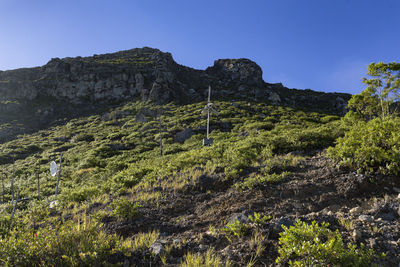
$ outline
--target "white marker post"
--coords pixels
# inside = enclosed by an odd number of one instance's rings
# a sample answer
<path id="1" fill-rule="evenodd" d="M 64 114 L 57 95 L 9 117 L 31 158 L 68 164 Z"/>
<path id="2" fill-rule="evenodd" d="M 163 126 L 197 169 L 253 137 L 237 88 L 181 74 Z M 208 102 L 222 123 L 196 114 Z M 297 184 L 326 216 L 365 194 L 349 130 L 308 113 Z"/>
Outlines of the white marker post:
<path id="1" fill-rule="evenodd" d="M 54 161 L 51 162 L 50 167 L 50 172 L 53 177 L 58 173 L 57 180 L 56 189 L 56 193 L 55 191 L 56 196 L 58 195 L 58 191 L 60 178 L 61 171 L 62 161 L 63 154 L 61 152 L 60 157 L 59 169 L 58 167 L 57 169 L 57 163 Z"/>
<path id="2" fill-rule="evenodd" d="M 207 127 L 206 129 L 207 133 L 206 138 L 203 139 L 203 146 L 211 146 L 213 143 L 213 138 L 209 138 L 210 124 L 210 111 L 215 113 L 218 114 L 218 113 L 213 107 L 213 103 L 210 102 L 211 90 L 211 86 L 209 86 L 208 91 L 208 97 L 207 104 L 203 109 L 202 113 L 206 111 L 207 113 Z"/>

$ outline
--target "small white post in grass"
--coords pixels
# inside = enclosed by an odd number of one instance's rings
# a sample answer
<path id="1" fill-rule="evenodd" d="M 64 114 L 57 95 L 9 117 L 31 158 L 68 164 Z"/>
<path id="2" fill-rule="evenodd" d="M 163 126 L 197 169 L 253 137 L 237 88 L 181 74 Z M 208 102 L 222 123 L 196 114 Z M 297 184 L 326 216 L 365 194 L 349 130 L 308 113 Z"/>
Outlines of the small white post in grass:
<path id="1" fill-rule="evenodd" d="M 56 191 L 55 193 L 57 197 L 58 193 L 59 183 L 60 180 L 61 170 L 63 154 L 61 152 L 60 157 L 59 167 L 58 165 L 57 167 L 57 163 L 54 161 L 53 160 L 50 164 L 50 172 L 53 177 L 57 174 L 58 174 L 57 177 Z"/>

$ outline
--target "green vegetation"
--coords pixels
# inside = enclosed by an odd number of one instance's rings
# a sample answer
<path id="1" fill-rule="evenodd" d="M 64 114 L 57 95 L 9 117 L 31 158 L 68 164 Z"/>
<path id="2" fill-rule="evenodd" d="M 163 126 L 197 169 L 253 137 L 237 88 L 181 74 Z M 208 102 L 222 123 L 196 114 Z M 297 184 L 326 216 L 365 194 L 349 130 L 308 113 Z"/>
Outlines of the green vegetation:
<path id="1" fill-rule="evenodd" d="M 330 265 L 339 266 L 370 266 L 374 258 L 374 254 L 373 250 L 365 248 L 362 243 L 360 249 L 356 245 L 351 244 L 346 247 L 338 231 L 334 232 L 328 229 L 329 223 L 323 223 L 320 225 L 314 221 L 310 224 L 305 223 L 298 220 L 295 224 L 289 228 L 282 226 L 284 230 L 280 235 L 278 252 L 279 256 L 276 261 L 277 264 L 287 264 L 290 266 L 326 266 Z"/>
<path id="2" fill-rule="evenodd" d="M 248 234 L 249 234 L 250 230 L 250 228 L 248 224 L 242 223 L 237 220 L 233 221 L 235 222 L 229 223 L 221 230 L 229 237 L 230 236 L 235 236 L 239 238 Z"/>
<path id="3" fill-rule="evenodd" d="M 216 267 L 225 266 L 227 267 L 232 265 L 228 260 L 224 263 L 222 259 L 214 254 L 214 250 L 210 249 L 204 255 L 199 253 L 195 254 L 190 253 L 186 254 L 185 258 L 185 262 L 181 263 L 181 267 Z"/>
<path id="4" fill-rule="evenodd" d="M 386 174 L 400 174 L 400 118 L 394 117 L 385 119 L 377 118 L 367 122 L 360 121 L 350 129 L 343 138 L 339 138 L 335 147 L 331 147 L 328 151 L 328 155 L 342 164 L 351 168 L 370 173 L 375 172 L 380 172 Z"/>
<path id="5" fill-rule="evenodd" d="M 111 207 L 113 210 L 113 215 L 117 216 L 120 219 L 130 220 L 135 218 L 139 216 L 139 212 L 138 209 L 140 206 L 139 204 L 130 202 L 125 198 L 119 198 L 121 199 L 114 200 L 111 205 Z"/>
<path id="6" fill-rule="evenodd" d="M 395 116 L 398 82 L 395 73 L 398 69 L 396 64 L 370 66 L 370 74 L 375 80 L 365 80 L 369 87 L 364 93 L 351 99 L 349 106 L 352 110 L 343 120 L 339 116 L 260 103 L 214 101 L 219 113 L 211 118 L 211 137 L 215 140 L 212 147 L 201 146 L 205 133 L 206 119 L 199 114 L 205 103 L 178 105 L 172 103 L 160 106 L 141 102 L 127 103 L 109 111 L 110 117 L 96 115 L 72 119 L 67 123 L 49 128 L 29 135 L 17 136 L 14 140 L 1 144 L 0 156 L 1 176 L 4 182 L 4 192 L 0 199 L 0 261 L 5 265 L 98 265 L 119 264 L 132 255 L 150 255 L 149 248 L 159 237 L 159 231 L 150 229 L 149 233 L 137 233 L 131 238 L 123 238 L 114 234 L 106 234 L 106 229 L 102 223 L 131 224 L 145 216 L 146 210 L 158 208 L 166 198 L 166 192 L 173 194 L 200 190 L 206 195 L 219 189 L 217 185 L 207 185 L 206 177 L 212 177 L 229 190 L 247 190 L 243 193 L 253 194 L 269 188 L 275 188 L 294 179 L 294 173 L 301 171 L 309 157 L 328 148 L 328 155 L 340 164 L 365 172 L 378 172 L 400 175 L 400 119 Z M 312 265 L 338 264 L 362 266 L 373 261 L 373 251 L 351 245 L 345 245 L 339 233 L 330 231 L 327 224 L 297 224 L 281 233 L 278 263 L 302 266 L 302 261 Z M 233 244 L 247 238 L 252 257 L 246 260 L 250 266 L 258 263 L 264 252 L 267 237 L 265 231 L 270 225 L 271 217 L 253 213 L 248 224 L 237 221 L 229 224 L 212 226 L 212 232 L 217 236 L 217 230 Z M 231 264 L 211 249 L 202 253 L 192 253 L 179 242 L 179 257 L 183 257 L 182 266 L 222 266 Z M 63 157 L 59 196 L 54 197 L 56 178 L 49 175 L 48 167 L 51 160 L 58 160 L 60 151 Z M 176 134 L 190 128 L 194 134 L 182 143 L 175 142 Z M 18 204 L 12 219 L 12 189 L 23 201 Z M 168 263 L 167 254 L 178 247 L 172 245 L 164 249 L 168 252 L 157 257 L 158 262 Z M 131 63 L 128 57 L 121 62 L 108 61 L 104 58 L 94 63 L 109 64 Z M 162 135 L 156 114 L 161 110 Z M 163 155 L 160 155 L 160 137 L 163 144 Z M 1 124 L 0 129 L 7 128 L 7 124 Z M 181 219 L 186 215 L 179 215 L 175 220 Z M 145 59 L 132 58 L 145 63 Z"/>
<path id="7" fill-rule="evenodd" d="M 379 172 L 385 174 L 391 174 L 398 175 L 400 172 L 400 156 L 399 143 L 400 121 L 397 113 L 398 101 L 400 98 L 400 64 L 395 62 L 389 63 L 371 63 L 368 67 L 368 75 L 371 77 L 362 79 L 368 86 L 361 94 L 353 96 L 348 103 L 350 111 L 343 120 L 344 124 L 349 129 L 346 133 L 344 137 L 337 139 L 335 147 L 331 147 L 328 151 L 328 155 L 342 165 L 359 171 L 368 173 Z"/>

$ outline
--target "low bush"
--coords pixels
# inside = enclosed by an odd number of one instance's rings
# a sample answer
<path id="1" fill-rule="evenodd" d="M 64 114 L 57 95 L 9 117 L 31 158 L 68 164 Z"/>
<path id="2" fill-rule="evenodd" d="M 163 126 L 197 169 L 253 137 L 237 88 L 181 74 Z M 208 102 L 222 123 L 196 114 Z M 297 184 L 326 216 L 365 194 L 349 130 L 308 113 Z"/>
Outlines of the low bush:
<path id="1" fill-rule="evenodd" d="M 230 223 L 227 224 L 222 230 L 226 235 L 228 238 L 232 236 L 241 237 L 242 237 L 250 233 L 250 226 L 247 224 L 239 222 L 241 221 L 235 220 L 234 222 Z"/>
<path id="2" fill-rule="evenodd" d="M 98 225 L 86 221 L 82 224 L 70 221 L 63 223 L 52 223 L 39 230 L 31 228 L 25 228 L 21 226 L 17 229 L 12 229 L 9 235 L 0 240 L 0 264 L 7 266 L 103 266 L 112 261 L 112 257 L 117 253 L 126 255 L 129 249 L 120 238 L 115 235 L 110 235 L 100 231 Z M 120 257 L 122 261 L 124 257 Z"/>
<path id="3" fill-rule="evenodd" d="M 101 189 L 97 186 L 86 186 L 84 187 L 72 189 L 64 189 L 61 194 L 60 196 L 60 200 L 65 203 L 69 202 L 74 201 L 79 203 L 90 199 L 100 194 L 101 193 Z"/>
<path id="4" fill-rule="evenodd" d="M 198 254 L 200 253 L 194 254 L 190 253 L 190 252 L 185 255 L 185 261 L 181 263 L 180 267 L 197 267 L 201 266 L 214 267 L 218 267 L 223 266 L 227 267 L 232 265 L 231 261 L 227 261 L 224 263 L 222 259 L 217 255 L 215 253 L 212 249 L 210 249 L 204 254 Z"/>
<path id="5" fill-rule="evenodd" d="M 400 118 L 393 117 L 384 119 L 377 118 L 367 122 L 361 121 L 353 125 L 349 132 L 342 138 L 337 139 L 336 146 L 328 148 L 328 156 L 345 166 L 365 172 L 380 172 L 386 174 L 392 174 L 396 175 L 400 174 Z"/>
<path id="6" fill-rule="evenodd" d="M 111 203 L 111 207 L 113 210 L 112 214 L 116 216 L 118 219 L 125 220 L 130 220 L 138 217 L 140 214 L 138 210 L 140 206 L 138 203 L 134 203 L 130 202 L 127 198 L 122 198 L 115 200 Z"/>
<path id="7" fill-rule="evenodd" d="M 320 225 L 314 221 L 310 224 L 297 220 L 294 226 L 289 227 L 281 226 L 285 230 L 280 233 L 278 252 L 279 256 L 276 260 L 276 264 L 287 264 L 291 266 L 370 266 L 374 258 L 374 250 L 365 248 L 362 243 L 360 248 L 353 244 L 345 245 L 339 232 L 337 231 L 334 232 L 328 229 L 329 223 L 322 223 Z"/>

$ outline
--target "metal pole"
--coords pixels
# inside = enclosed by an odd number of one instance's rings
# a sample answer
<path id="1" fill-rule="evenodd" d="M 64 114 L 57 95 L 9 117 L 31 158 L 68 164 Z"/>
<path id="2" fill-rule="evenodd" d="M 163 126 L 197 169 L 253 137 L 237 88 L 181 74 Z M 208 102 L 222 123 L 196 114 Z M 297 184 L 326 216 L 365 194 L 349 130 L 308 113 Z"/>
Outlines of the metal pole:
<path id="1" fill-rule="evenodd" d="M 38 197 L 39 199 L 40 193 L 40 183 L 39 178 L 40 180 L 39 175 L 40 165 L 38 161 L 37 168 L 37 183 Z"/>
<path id="2" fill-rule="evenodd" d="M 13 219 L 17 205 L 19 199 L 20 193 L 20 189 L 18 192 L 16 201 L 14 202 L 13 211 L 12 209 L 11 219 Z"/>
<path id="3" fill-rule="evenodd" d="M 58 174 L 57 180 L 56 191 L 56 196 L 58 195 L 58 191 L 60 176 L 61 172 L 62 160 L 63 155 L 61 152 L 60 156 L 60 160 Z"/>
<path id="4" fill-rule="evenodd" d="M 163 156 L 163 150 L 162 135 L 162 125 L 161 116 L 160 114 L 159 121 L 159 127 L 160 143 L 160 156 Z"/>
<path id="5" fill-rule="evenodd" d="M 210 98 L 211 90 L 211 86 L 209 86 L 208 98 L 207 107 L 207 141 L 209 138 L 209 128 L 210 112 Z"/>
<path id="6" fill-rule="evenodd" d="M 12 178 L 11 185 L 12 197 L 12 201 L 14 201 L 14 179 L 15 173 L 14 169 L 15 159 L 13 155 L 13 163 Z"/>
<path id="7" fill-rule="evenodd" d="M 208 107 L 207 112 L 207 141 L 209 138 L 209 125 L 210 115 L 210 111 Z"/>
<path id="8" fill-rule="evenodd" d="M 14 200 L 14 174 L 12 175 L 11 186 L 12 200 L 13 202 Z"/>
<path id="9" fill-rule="evenodd" d="M 7 175 L 6 173 L 3 173 L 2 177 L 2 202 L 5 203 L 5 192 L 4 181 L 4 177 L 3 175 L 5 175 L 7 180 Z"/>

